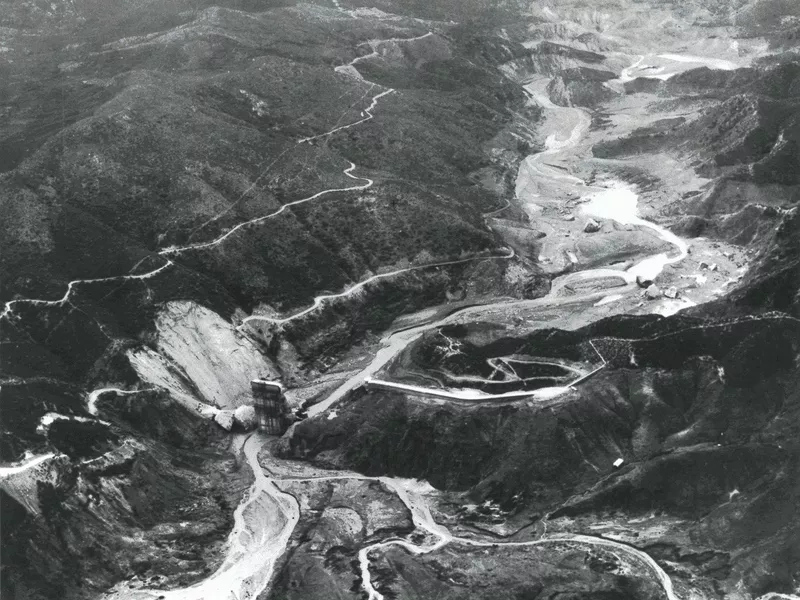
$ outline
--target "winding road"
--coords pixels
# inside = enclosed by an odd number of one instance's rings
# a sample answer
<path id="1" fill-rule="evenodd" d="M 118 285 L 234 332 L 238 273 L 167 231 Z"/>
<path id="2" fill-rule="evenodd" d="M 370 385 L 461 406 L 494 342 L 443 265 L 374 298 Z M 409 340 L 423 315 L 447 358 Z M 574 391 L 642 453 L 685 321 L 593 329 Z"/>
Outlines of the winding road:
<path id="1" fill-rule="evenodd" d="M 57 456 L 54 452 L 32 457 L 20 465 L 0 467 L 0 480 L 11 476 L 18 475 L 32 469 Z"/>
<path id="2" fill-rule="evenodd" d="M 244 442 L 243 453 L 254 474 L 254 482 L 234 514 L 234 526 L 228 538 L 223 563 L 211 576 L 194 585 L 179 590 L 129 589 L 124 583 L 108 594 L 109 598 L 182 600 L 253 599 L 266 589 L 300 516 L 298 501 L 278 486 L 282 480 L 267 477 L 258 462 L 258 454 L 265 442 L 265 437 L 255 434 Z M 429 545 L 417 545 L 402 539 L 385 540 L 361 549 L 358 556 L 363 588 L 371 600 L 382 600 L 383 596 L 373 587 L 370 571 L 370 555 L 383 547 L 398 545 L 415 554 L 429 553 L 454 543 L 481 547 L 506 546 L 528 546 L 567 542 L 622 551 L 638 560 L 659 582 L 669 600 L 678 600 L 671 579 L 649 555 L 631 546 L 607 539 L 578 534 L 557 534 L 527 542 L 485 541 L 455 536 L 433 518 L 425 497 L 432 488 L 424 482 L 386 477 L 369 478 L 354 474 L 317 479 L 377 479 L 394 492 L 410 511 L 415 525 L 433 540 Z M 319 415 L 380 368 L 426 331 L 447 324 L 454 314 L 434 322 L 387 334 L 382 341 L 382 346 L 368 366 L 345 382 L 326 399 L 309 410 L 309 417 Z M 547 110 L 571 111 L 578 122 L 564 139 L 554 133 L 547 137 L 546 150 L 528 161 L 532 175 L 542 179 L 586 186 L 582 181 L 547 164 L 544 160 L 568 151 L 578 144 L 588 128 L 587 116 L 579 109 L 555 107 L 545 97 L 537 98 Z M 343 174 L 362 183 L 348 187 L 327 189 L 306 198 L 285 204 L 272 213 L 241 223 L 213 240 L 160 250 L 159 254 L 165 257 L 217 246 L 237 232 L 275 217 L 290 208 L 336 192 L 363 191 L 372 186 L 373 180 L 352 174 L 357 166 L 351 162 Z M 77 285 L 109 281 L 146 279 L 157 275 L 173 265 L 170 259 L 164 264 L 146 274 L 70 281 L 65 294 L 60 300 L 19 299 L 7 302 L 0 317 L 7 317 L 18 303 L 41 305 L 64 305 Z M 351 294 L 376 279 L 411 270 L 464 262 L 479 258 L 469 258 L 435 265 L 422 265 L 372 277 L 339 294 L 318 297 L 310 308 L 284 319 L 250 316 L 245 321 L 285 322 L 308 313 L 329 299 Z M 504 306 L 552 307 L 583 303 L 605 297 L 606 291 L 560 297 L 552 291 L 544 298 L 503 303 Z M 390 89 L 374 95 L 363 119 L 299 141 L 303 144 L 370 120 L 379 100 L 394 92 Z M 678 258 L 657 258 L 658 264 L 681 259 L 686 253 L 680 240 L 665 230 L 639 219 L 637 223 L 651 227 L 679 248 Z M 30 469 L 53 457 L 49 454 L 35 458 L 21 466 L 0 468 L 0 477 Z M 599 195 L 589 201 L 589 214 L 605 214 L 612 197 Z M 89 394 L 88 405 L 92 414 L 96 414 L 96 401 L 103 392 L 136 393 L 115 388 L 103 388 Z M 608 277 L 607 269 L 582 272 L 580 278 Z M 480 314 L 487 306 L 464 308 L 459 314 Z M 635 287 L 627 274 L 622 276 L 630 290 Z M 552 287 L 556 292 L 564 286 L 557 280 Z M 634 215 L 625 218 L 637 219 L 633 200 Z M 512 254 L 493 258 L 512 258 Z M 598 194 L 611 193 L 601 189 Z"/>
<path id="3" fill-rule="evenodd" d="M 637 197 L 632 191 L 622 188 L 611 189 L 588 186 L 581 180 L 544 162 L 575 147 L 587 132 L 590 121 L 582 109 L 556 107 L 547 99 L 534 92 L 533 96 L 547 110 L 572 111 L 575 124 L 567 137 L 560 137 L 554 132 L 547 137 L 546 150 L 527 161 L 527 176 L 580 186 L 591 191 L 583 208 L 587 214 L 651 228 L 663 239 L 675 245 L 679 252 L 673 257 L 664 254 L 648 257 L 626 272 L 598 269 L 567 275 L 554 281 L 550 293 L 544 298 L 504 303 L 508 307 L 516 305 L 552 307 L 598 300 L 608 295 L 606 291 L 558 297 L 557 292 L 570 282 L 597 278 L 618 277 L 624 280 L 627 288 L 616 292 L 636 290 L 635 279 L 637 274 L 659 272 L 667 264 L 683 259 L 688 251 L 686 243 L 666 229 L 638 217 L 636 206 Z M 388 540 L 365 547 L 358 554 L 363 587 L 370 600 L 383 600 L 383 596 L 373 587 L 369 570 L 371 552 L 392 545 L 398 545 L 415 554 L 432 552 L 451 542 L 484 547 L 499 545 L 526 546 L 549 544 L 566 541 L 578 544 L 607 548 L 626 553 L 635 558 L 657 578 L 668 600 L 679 600 L 669 576 L 648 554 L 634 547 L 614 541 L 580 534 L 559 534 L 528 542 L 487 542 L 453 536 L 433 519 L 419 489 L 427 484 L 416 482 L 410 484 L 396 478 L 378 478 L 394 490 L 411 512 L 416 526 L 436 538 L 434 543 L 419 546 L 404 540 Z M 371 377 L 402 350 L 428 330 L 440 327 L 455 317 L 451 315 L 434 322 L 387 334 L 373 360 L 367 367 L 347 380 L 322 402 L 311 407 L 309 418 L 323 413 L 351 390 L 366 380 L 368 385 L 379 385 L 413 393 L 442 394 L 442 390 L 375 380 Z M 570 388 L 566 387 L 534 391 L 526 397 L 554 397 Z M 476 306 L 459 311 L 459 318 L 466 312 L 478 314 L 487 306 Z M 487 395 L 481 399 L 502 398 L 508 394 Z M 452 392 L 461 399 L 460 392 Z"/>
<path id="4" fill-rule="evenodd" d="M 55 300 L 27 299 L 29 298 L 16 299 L 6 302 L 4 306 L 4 310 L 0 314 L 0 319 L 8 317 L 13 310 L 13 307 L 18 304 L 27 304 L 37 306 L 62 306 L 68 303 L 70 297 L 76 286 L 84 284 L 101 283 L 131 280 L 145 280 L 154 277 L 167 269 L 175 263 L 168 260 L 164 264 L 154 270 L 143 274 L 112 276 L 103 278 L 85 279 L 79 279 L 68 282 L 67 289 L 63 297 L 59 299 Z M 134 271 L 142 261 L 132 268 Z"/>
<path id="5" fill-rule="evenodd" d="M 291 207 L 310 202 L 323 196 L 338 192 L 362 191 L 370 188 L 375 182 L 371 179 L 351 174 L 356 168 L 356 164 L 348 160 L 349 166 L 343 170 L 343 174 L 351 179 L 365 181 L 363 184 L 340 188 L 330 188 L 316 193 L 310 196 L 284 204 L 278 209 L 271 213 L 240 223 L 215 239 L 205 242 L 200 242 L 179 247 L 173 246 L 160 250 L 159 255 L 173 255 L 217 246 L 242 229 L 256 225 L 280 215 Z"/>
<path id="6" fill-rule="evenodd" d="M 374 180 L 352 174 L 357 167 L 351 160 L 343 172 L 346 177 L 363 183 L 352 186 L 326 189 L 304 198 L 289 202 L 272 212 L 238 224 L 212 240 L 179 246 L 170 246 L 157 252 L 160 257 L 172 257 L 188 252 L 212 248 L 220 245 L 241 230 L 252 227 L 279 216 L 292 207 L 314 201 L 331 194 L 368 190 L 374 185 Z M 509 250 L 507 254 L 498 256 L 478 255 L 466 258 L 413 266 L 375 275 L 353 285 L 340 293 L 316 296 L 311 306 L 287 317 L 271 317 L 259 315 L 252 315 L 245 318 L 237 329 L 250 322 L 265 322 L 275 324 L 284 324 L 302 317 L 318 309 L 327 301 L 346 297 L 356 293 L 374 281 L 418 270 L 449 266 L 483 260 L 509 260 L 515 257 L 514 250 Z M 175 264 L 172 260 L 167 259 L 164 264 L 147 273 L 134 275 L 130 274 L 91 279 L 79 279 L 68 282 L 67 289 L 63 297 L 56 300 L 30 299 L 16 299 L 6 302 L 0 318 L 8 318 L 17 304 L 28 304 L 38 306 L 62 306 L 66 304 L 75 287 L 83 284 L 102 283 L 131 280 L 144 280 L 158 275 Z M 377 106 L 380 99 L 395 92 L 392 87 L 373 96 L 369 106 L 362 111 L 364 117 L 354 122 L 334 128 L 321 134 L 298 139 L 297 144 L 307 143 L 359 125 L 374 118 L 373 111 Z M 354 58 L 348 65 L 336 67 L 335 71 L 347 74 L 358 73 L 354 66 L 359 62 L 379 55 L 377 49 L 381 44 L 411 42 L 433 36 L 431 31 L 421 35 L 408 38 L 391 38 L 367 42 L 373 49 L 372 53 Z M 95 404 L 90 401 L 89 406 L 93 408 Z M 142 261 L 131 269 L 136 269 Z M 345 11 L 337 4 L 339 10 Z M 102 390 L 95 390 L 94 394 Z"/>
<path id="7" fill-rule="evenodd" d="M 257 225 L 282 214 L 289 208 L 319 199 L 324 196 L 339 192 L 363 191 L 373 186 L 375 182 L 369 178 L 356 176 L 352 172 L 358 167 L 349 160 L 349 166 L 342 171 L 345 176 L 365 183 L 346 187 L 325 189 L 310 196 L 284 204 L 274 212 L 240 223 L 212 240 L 179 246 L 170 246 L 161 250 L 157 254 L 163 257 L 176 256 L 187 252 L 216 247 L 223 243 L 232 236 L 243 229 Z M 24 298 L 14 299 L 6 302 L 0 316 L 0 320 L 9 318 L 16 306 L 22 304 L 37 306 L 62 306 L 67 303 L 76 286 L 87 284 L 144 280 L 157 276 L 175 264 L 167 258 L 165 263 L 153 270 L 142 274 L 129 274 L 97 278 L 80 279 L 69 281 L 65 293 L 61 298 L 54 300 Z M 372 111 L 376 108 L 380 99 L 397 91 L 389 88 L 373 96 L 369 106 L 363 111 L 364 117 L 355 122 L 335 128 L 321 134 L 298 139 L 297 144 L 307 143 L 314 140 L 332 135 L 339 131 L 351 128 L 374 118 Z M 427 37 L 433 33 L 429 32 L 423 35 L 410 38 L 393 38 L 385 40 L 375 40 L 373 44 L 393 42 L 413 41 Z M 370 56 L 358 57 L 351 62 L 350 66 Z M 132 272 L 140 265 L 144 258 L 131 269 Z"/>
<path id="8" fill-rule="evenodd" d="M 362 585 L 370 600 L 384 600 L 384 596 L 376 590 L 372 582 L 370 570 L 370 556 L 373 552 L 392 546 L 399 546 L 416 555 L 434 552 L 449 544 L 459 544 L 476 547 L 489 548 L 501 546 L 506 547 L 527 547 L 568 542 L 579 545 L 605 548 L 626 554 L 636 560 L 658 580 L 668 600 L 681 600 L 675 593 L 671 578 L 648 554 L 630 545 L 604 538 L 580 534 L 559 533 L 547 535 L 535 540 L 520 542 L 492 540 L 487 541 L 453 535 L 446 527 L 436 522 L 432 515 L 426 496 L 436 491 L 427 483 L 419 480 L 388 477 L 370 477 L 355 473 L 340 473 L 335 475 L 304 478 L 285 478 L 274 480 L 279 483 L 360 480 L 380 482 L 394 493 L 409 510 L 415 527 L 433 540 L 425 544 L 414 544 L 405 539 L 394 538 L 368 545 L 359 551 L 358 556 Z"/>
<path id="9" fill-rule="evenodd" d="M 284 324 L 302 317 L 320 308 L 326 301 L 346 297 L 356 293 L 371 283 L 381 279 L 394 277 L 401 274 L 414 271 L 461 264 L 481 260 L 489 260 L 493 259 L 508 260 L 515 257 L 514 249 L 510 249 L 506 254 L 498 256 L 476 256 L 463 259 L 439 262 L 403 268 L 380 274 L 374 275 L 348 288 L 344 291 L 336 294 L 318 295 L 311 306 L 287 317 L 280 318 L 256 315 L 248 316 L 242 320 L 242 325 L 251 322 L 265 322 L 273 324 Z"/>
<path id="10" fill-rule="evenodd" d="M 525 172 L 520 177 L 535 177 L 540 181 L 556 182 L 561 185 L 566 182 L 588 192 L 583 198 L 582 210 L 588 215 L 652 229 L 664 240 L 674 245 L 678 252 L 672 256 L 662 253 L 648 257 L 624 271 L 603 268 L 591 269 L 564 275 L 553 280 L 550 292 L 544 297 L 531 300 L 520 300 L 469 307 L 430 323 L 388 333 L 381 339 L 380 348 L 368 366 L 349 378 L 325 399 L 308 410 L 308 416 L 313 417 L 327 410 L 352 390 L 365 382 L 412 393 L 458 400 L 509 400 L 509 394 L 490 394 L 459 390 L 446 390 L 401 384 L 373 379 L 375 374 L 406 347 L 427 331 L 438 328 L 466 315 L 479 315 L 486 310 L 502 306 L 508 308 L 547 308 L 599 302 L 609 295 L 607 290 L 566 295 L 560 295 L 561 290 L 573 283 L 599 279 L 618 278 L 624 285 L 614 288 L 615 295 L 619 296 L 639 289 L 636 283 L 637 274 L 654 279 L 666 265 L 682 260 L 688 254 L 688 244 L 670 231 L 638 216 L 637 207 L 638 196 L 628 188 L 621 186 L 609 188 L 588 185 L 583 181 L 548 164 L 545 160 L 565 156 L 581 142 L 590 124 L 590 118 L 583 109 L 556 106 L 535 87 L 529 90 L 534 99 L 546 109 L 557 111 L 561 121 L 574 123 L 567 136 L 559 136 L 555 131 L 547 136 L 546 150 L 530 157 L 525 162 Z M 568 391 L 570 386 L 534 390 L 522 397 L 548 399 Z M 580 383 L 584 377 L 571 384 Z M 513 392 L 512 398 L 520 393 Z"/>
<path id="11" fill-rule="evenodd" d="M 404 38 L 397 37 L 384 39 L 372 40 L 359 44 L 359 46 L 368 45 L 371 47 L 372 51 L 368 54 L 356 57 L 348 64 L 335 67 L 334 71 L 341 73 L 348 74 L 363 79 L 360 73 L 353 67 L 358 63 L 367 60 L 380 57 L 378 49 L 381 45 L 389 43 L 405 43 L 427 38 L 435 34 L 430 31 L 422 35 L 414 37 Z M 309 138 L 305 138 L 301 141 L 306 141 L 310 139 L 315 139 L 322 136 L 322 135 Z"/>
<path id="12" fill-rule="evenodd" d="M 131 395 L 149 391 L 153 391 L 157 388 L 149 388 L 138 390 L 125 390 L 114 387 L 107 387 L 94 390 L 87 397 L 87 410 L 91 415 L 96 416 L 98 413 L 97 402 L 100 396 L 108 392 L 114 392 L 119 395 Z"/>
<path id="13" fill-rule="evenodd" d="M 383 97 L 395 92 L 395 90 L 391 88 L 379 93 L 372 98 L 371 103 L 362 113 L 367 115 L 359 120 L 349 124 L 337 127 L 321 134 L 309 137 L 301 138 L 297 143 L 306 143 L 318 139 L 330 136 L 340 131 L 351 128 L 374 118 L 374 116 L 371 111 L 376 108 L 379 100 Z"/>

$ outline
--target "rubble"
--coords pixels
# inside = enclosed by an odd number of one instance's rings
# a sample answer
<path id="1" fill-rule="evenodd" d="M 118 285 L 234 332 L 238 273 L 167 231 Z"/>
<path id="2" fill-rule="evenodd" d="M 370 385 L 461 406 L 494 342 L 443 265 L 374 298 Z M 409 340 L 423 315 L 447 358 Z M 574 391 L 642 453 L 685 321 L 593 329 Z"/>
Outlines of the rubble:
<path id="1" fill-rule="evenodd" d="M 248 405 L 243 405 L 235 409 L 234 414 L 234 420 L 237 425 L 246 431 L 250 431 L 256 428 L 258 423 L 254 406 Z"/>
<path id="2" fill-rule="evenodd" d="M 222 410 L 214 416 L 214 421 L 220 426 L 227 431 L 231 431 L 233 429 L 234 421 L 234 412 L 230 410 Z"/>
<path id="3" fill-rule="evenodd" d="M 583 230 L 586 233 L 592 233 L 596 232 L 600 230 L 600 223 L 593 219 L 589 219 L 585 224 Z"/>
<path id="4" fill-rule="evenodd" d="M 656 285 L 652 283 L 645 291 L 645 297 L 650 300 L 653 300 L 661 298 L 663 294 L 660 288 Z"/>

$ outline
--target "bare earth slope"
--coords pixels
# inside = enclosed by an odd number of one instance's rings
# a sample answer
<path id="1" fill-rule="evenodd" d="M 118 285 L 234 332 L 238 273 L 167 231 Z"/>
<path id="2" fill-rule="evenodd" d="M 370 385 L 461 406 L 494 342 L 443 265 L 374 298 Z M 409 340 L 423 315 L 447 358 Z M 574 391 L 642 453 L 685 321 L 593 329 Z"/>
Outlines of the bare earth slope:
<path id="1" fill-rule="evenodd" d="M 800 593 L 797 422 L 800 296 L 797 9 L 782 0 L 557 2 L 241 1 L 224 2 L 11 3 L 0 17 L 0 159 L 2 327 L 0 462 L 4 598 L 616 598 L 719 599 L 794 598 Z M 228 410 L 247 403 L 253 377 L 281 380 L 300 421 L 280 441 L 224 424 Z"/>

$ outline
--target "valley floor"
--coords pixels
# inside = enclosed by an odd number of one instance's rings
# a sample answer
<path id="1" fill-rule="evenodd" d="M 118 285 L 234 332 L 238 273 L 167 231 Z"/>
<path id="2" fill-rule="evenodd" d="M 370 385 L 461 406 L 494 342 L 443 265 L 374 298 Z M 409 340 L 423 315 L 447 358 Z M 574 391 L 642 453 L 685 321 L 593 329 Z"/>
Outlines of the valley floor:
<path id="1" fill-rule="evenodd" d="M 555 115 L 547 119 L 545 151 L 531 156 L 522 167 L 517 185 L 518 201 L 531 216 L 543 221 L 545 209 L 561 210 L 566 198 L 574 198 L 580 214 L 636 229 L 651 231 L 666 244 L 666 250 L 614 268 L 586 268 L 554 279 L 550 294 L 543 298 L 468 307 L 454 314 L 386 335 L 373 360 L 309 410 L 309 417 L 335 418 L 336 402 L 364 382 L 419 395 L 486 402 L 546 399 L 569 393 L 570 387 L 494 395 L 463 391 L 446 391 L 369 379 L 425 332 L 452 323 L 492 320 L 501 322 L 513 313 L 541 323 L 541 314 L 558 314 L 558 327 L 571 330 L 613 313 L 630 311 L 631 306 L 643 305 L 636 277 L 656 281 L 667 267 L 680 265 L 689 255 L 689 244 L 663 227 L 639 217 L 638 195 L 625 183 L 607 179 L 602 185 L 588 184 L 570 173 L 579 170 L 575 164 L 582 159 L 590 120 L 583 109 L 555 107 L 541 92 L 532 89 L 533 100 Z M 434 553 L 451 544 L 493 549 L 556 545 L 605 549 L 624 557 L 635 577 L 655 580 L 667 600 L 688 599 L 686 588 L 676 592 L 671 578 L 649 555 L 632 545 L 600 537 L 560 532 L 521 542 L 456 536 L 434 520 L 425 497 L 434 490 L 422 482 L 385 477 L 372 478 L 354 473 L 327 473 L 310 470 L 314 476 L 277 478 L 264 476 L 262 465 L 255 459 L 267 440 L 255 434 L 244 444 L 244 453 L 257 478 L 241 507 L 236 510 L 236 524 L 229 538 L 226 560 L 216 573 L 204 581 L 183 590 L 163 591 L 142 589 L 135 592 L 125 589 L 107 596 L 138 598 L 232 598 L 257 597 L 266 587 L 299 519 L 297 493 L 284 492 L 300 482 L 377 481 L 394 493 L 411 513 L 416 532 L 427 539 L 422 543 L 390 538 L 364 547 L 358 554 L 362 587 L 371 600 L 383 600 L 384 596 L 372 582 L 370 557 L 395 545 L 415 555 Z M 646 311 L 667 314 L 696 303 L 685 298 L 681 300 L 669 299 L 647 303 Z M 256 316 L 245 317 L 243 324 L 260 320 L 283 322 L 307 313 L 336 296 L 320 296 L 306 311 L 281 319 Z M 576 227 L 555 226 L 551 238 L 569 231 L 575 236 L 582 236 L 579 220 Z M 593 280 L 618 279 L 609 290 L 592 286 Z M 559 242 L 549 248 L 550 257 L 570 252 Z M 167 253 L 203 248 L 198 244 L 184 249 L 169 249 Z M 273 458 L 266 453 L 265 468 L 273 469 Z M 696 297 L 702 302 L 702 290 L 698 289 Z"/>

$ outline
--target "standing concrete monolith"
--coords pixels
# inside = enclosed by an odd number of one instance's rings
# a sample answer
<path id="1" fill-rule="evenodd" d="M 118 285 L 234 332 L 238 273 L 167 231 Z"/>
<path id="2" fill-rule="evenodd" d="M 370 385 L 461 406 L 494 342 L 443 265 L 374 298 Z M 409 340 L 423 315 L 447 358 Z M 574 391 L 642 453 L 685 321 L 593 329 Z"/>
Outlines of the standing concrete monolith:
<path id="1" fill-rule="evenodd" d="M 281 435 L 288 429 L 290 412 L 280 383 L 255 378 L 251 383 L 254 400 L 254 406 L 259 429 L 264 432 L 271 435 Z"/>

